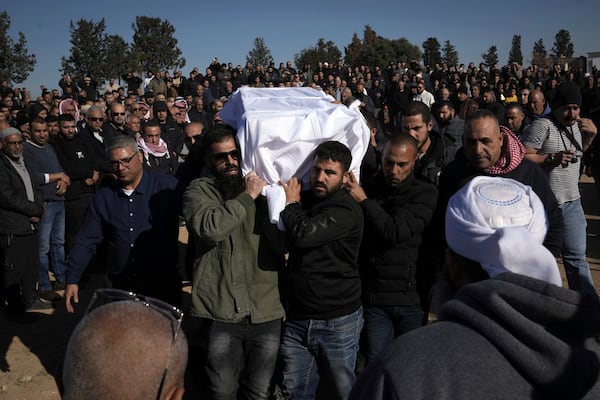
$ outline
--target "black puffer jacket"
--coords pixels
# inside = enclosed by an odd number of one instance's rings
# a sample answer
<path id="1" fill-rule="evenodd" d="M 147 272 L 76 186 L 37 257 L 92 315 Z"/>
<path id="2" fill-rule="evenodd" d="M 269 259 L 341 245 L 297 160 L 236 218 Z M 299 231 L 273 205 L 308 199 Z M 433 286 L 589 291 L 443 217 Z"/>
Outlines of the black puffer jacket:
<path id="1" fill-rule="evenodd" d="M 433 184 L 418 179 L 412 174 L 396 188 L 390 188 L 385 184 L 381 172 L 375 179 L 372 186 L 366 188 L 368 199 L 361 203 L 365 219 L 365 230 L 359 260 L 363 290 L 363 303 L 368 306 L 395 306 L 416 305 L 420 303 L 415 281 L 417 257 L 423 231 L 430 221 L 437 203 L 438 191 Z"/>

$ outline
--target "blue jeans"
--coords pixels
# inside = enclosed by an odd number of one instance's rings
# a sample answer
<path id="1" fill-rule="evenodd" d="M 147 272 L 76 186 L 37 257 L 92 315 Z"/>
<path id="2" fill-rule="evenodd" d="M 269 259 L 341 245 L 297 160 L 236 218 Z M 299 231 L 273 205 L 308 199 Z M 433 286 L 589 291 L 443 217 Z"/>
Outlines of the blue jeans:
<path id="1" fill-rule="evenodd" d="M 52 288 L 49 278 L 49 267 L 52 266 L 56 280 L 61 282 L 65 282 L 65 251 L 64 247 L 65 241 L 65 210 L 64 201 L 57 201 L 53 202 L 45 202 L 45 213 L 41 219 L 38 227 L 39 235 L 39 256 L 40 260 L 38 274 L 39 286 L 39 290 L 51 290 Z"/>
<path id="2" fill-rule="evenodd" d="M 248 317 L 237 323 L 224 323 L 210 320 L 208 330 L 207 357 L 205 369 L 208 380 L 208 385 L 207 389 L 210 399 L 223 399 L 236 400 L 238 396 L 238 382 L 240 382 L 240 395 L 245 399 L 267 399 L 271 380 L 276 363 L 280 341 L 281 327 L 281 319 L 258 324 L 251 324 Z"/>
<path id="3" fill-rule="evenodd" d="M 562 256 L 569 288 L 573 290 L 595 290 L 589 266 L 586 260 L 586 225 L 587 227 L 584 211 L 582 207 L 580 199 L 568 202 L 559 205 L 563 213 L 564 225 L 564 232 Z"/>
<path id="4" fill-rule="evenodd" d="M 366 357 L 367 364 L 371 361 L 391 344 L 394 338 L 402 334 L 423 326 L 424 314 L 420 306 L 388 306 L 386 307 L 370 307 L 365 309 L 365 337 L 367 346 Z"/>
<path id="5" fill-rule="evenodd" d="M 285 322 L 283 332 L 280 352 L 282 361 L 283 377 L 283 392 L 286 399 L 314 399 L 320 379 L 323 379 L 322 386 L 327 392 L 326 399 L 347 399 L 356 377 L 354 372 L 360 335 L 363 325 L 362 306 L 354 312 L 341 317 L 325 320 L 289 320 Z"/>

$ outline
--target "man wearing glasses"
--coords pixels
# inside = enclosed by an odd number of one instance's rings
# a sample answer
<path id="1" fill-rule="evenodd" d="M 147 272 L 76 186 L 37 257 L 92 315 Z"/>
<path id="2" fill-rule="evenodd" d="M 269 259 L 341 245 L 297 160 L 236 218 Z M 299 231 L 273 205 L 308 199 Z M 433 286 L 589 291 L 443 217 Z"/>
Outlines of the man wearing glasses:
<path id="1" fill-rule="evenodd" d="M 176 205 L 175 194 L 176 180 L 172 176 L 160 175 L 143 169 L 143 156 L 139 151 L 135 139 L 125 136 L 115 137 L 108 147 L 109 162 L 117 180 L 99 190 L 92 200 L 83 224 L 70 251 L 66 274 L 67 287 L 65 294 L 67 310 L 72 313 L 74 309 L 72 302 L 78 303 L 78 283 L 96 248 L 103 240 L 107 242 L 107 285 L 158 298 L 175 305 L 181 304 L 181 278 L 176 269 L 178 254 L 178 209 Z"/>
<path id="2" fill-rule="evenodd" d="M 69 341 L 65 357 L 63 372 L 64 399 L 181 399 L 184 393 L 184 375 L 188 357 L 187 340 L 180 328 L 183 315 L 179 310 L 159 300 L 116 289 L 99 289 L 94 294 L 86 315 L 75 329 Z"/>
<path id="3" fill-rule="evenodd" d="M 18 129 L 10 127 L 0 131 L 0 136 L 2 143 L 2 150 L 0 154 L 0 222 L 0 260 L 2 267 L 2 280 L 3 286 L 0 294 L 7 306 L 8 317 L 17 321 L 26 322 L 25 313 L 26 309 L 39 308 L 44 305 L 51 307 L 51 303 L 42 303 L 38 298 L 35 287 L 37 280 L 39 261 L 37 226 L 44 212 L 43 199 L 26 168 L 23 158 L 23 150 L 24 138 Z"/>
<path id="4" fill-rule="evenodd" d="M 214 177 L 194 179 L 184 194 L 183 211 L 196 251 L 194 264 L 191 314 L 206 321 L 207 345 L 206 371 L 209 398 L 236 399 L 238 392 L 246 399 L 266 399 L 279 347 L 281 320 L 284 314 L 278 291 L 278 270 L 284 265 L 282 236 L 268 220 L 265 198 L 259 195 L 266 182 L 252 171 L 243 177 L 241 171 L 241 154 L 232 129 L 222 124 L 208 132 L 203 142 L 207 152 L 206 163 Z"/>

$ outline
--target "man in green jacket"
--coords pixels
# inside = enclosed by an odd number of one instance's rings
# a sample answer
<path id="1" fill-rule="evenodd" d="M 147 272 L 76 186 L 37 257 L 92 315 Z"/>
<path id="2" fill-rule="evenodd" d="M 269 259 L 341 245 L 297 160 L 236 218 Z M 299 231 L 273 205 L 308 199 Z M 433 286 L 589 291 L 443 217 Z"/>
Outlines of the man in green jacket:
<path id="1" fill-rule="evenodd" d="M 183 210 L 196 250 L 194 265 L 191 314 L 207 321 L 207 358 L 205 369 L 208 379 L 209 398 L 236 399 L 239 381 L 241 396 L 250 399 L 266 399 L 278 352 L 281 322 L 284 312 L 279 296 L 278 283 L 278 270 L 284 265 L 282 235 L 268 222 L 265 198 L 259 195 L 266 182 L 252 171 L 243 178 L 240 167 L 241 154 L 233 130 L 221 125 L 214 128 L 205 138 L 206 166 L 212 169 L 213 177 L 193 180 L 184 195 Z"/>

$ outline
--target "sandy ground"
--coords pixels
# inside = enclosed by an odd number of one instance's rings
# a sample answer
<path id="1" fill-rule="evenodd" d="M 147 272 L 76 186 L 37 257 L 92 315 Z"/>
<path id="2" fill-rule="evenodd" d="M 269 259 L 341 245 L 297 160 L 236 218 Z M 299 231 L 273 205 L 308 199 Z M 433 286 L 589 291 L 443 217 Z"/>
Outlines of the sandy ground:
<path id="1" fill-rule="evenodd" d="M 54 377 L 58 375 L 68 339 L 72 330 L 83 314 L 85 307 L 80 305 L 75 315 L 68 315 L 64 309 L 64 303 L 60 303 L 56 310 L 50 310 L 39 314 L 36 322 L 26 325 L 19 325 L 6 320 L 4 315 L 0 316 L 0 399 L 23 400 L 55 400 L 60 399 L 57 383 Z M 584 177 L 581 183 L 583 202 L 588 221 L 588 257 L 597 288 L 600 288 L 600 205 L 591 179 Z M 95 271 L 81 286 L 81 304 L 87 304 L 92 292 L 101 282 L 101 271 Z M 184 304 L 189 301 L 189 288 L 185 288 Z M 185 397 L 193 398 L 193 389 Z M 186 241 L 185 233 L 180 240 Z"/>

